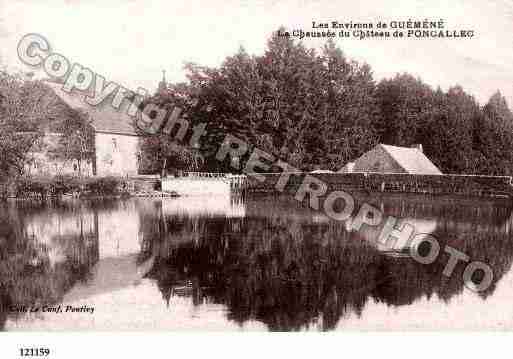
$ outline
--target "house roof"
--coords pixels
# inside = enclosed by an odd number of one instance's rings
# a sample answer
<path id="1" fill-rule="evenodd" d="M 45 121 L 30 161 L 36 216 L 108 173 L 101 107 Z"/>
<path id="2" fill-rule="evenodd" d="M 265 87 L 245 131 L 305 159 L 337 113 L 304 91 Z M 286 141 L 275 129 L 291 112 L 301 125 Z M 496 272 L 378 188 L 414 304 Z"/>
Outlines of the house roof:
<path id="1" fill-rule="evenodd" d="M 424 154 L 423 152 L 416 148 L 401 147 L 381 144 L 378 145 L 395 160 L 399 166 L 403 168 L 407 172 L 413 174 L 418 174 L 441 175 L 442 173 Z"/>
<path id="2" fill-rule="evenodd" d="M 91 124 L 96 132 L 119 134 L 137 136 L 138 134 L 135 127 L 135 119 L 127 114 L 128 105 L 128 101 L 123 101 L 123 104 L 117 109 L 112 106 L 113 95 L 109 96 L 100 104 L 96 106 L 92 106 L 85 101 L 85 97 L 91 93 L 74 90 L 70 93 L 62 90 L 63 84 L 49 81 L 45 81 L 45 84 L 49 86 L 58 97 L 67 105 L 73 109 L 83 111 L 90 115 L 92 122 Z"/>

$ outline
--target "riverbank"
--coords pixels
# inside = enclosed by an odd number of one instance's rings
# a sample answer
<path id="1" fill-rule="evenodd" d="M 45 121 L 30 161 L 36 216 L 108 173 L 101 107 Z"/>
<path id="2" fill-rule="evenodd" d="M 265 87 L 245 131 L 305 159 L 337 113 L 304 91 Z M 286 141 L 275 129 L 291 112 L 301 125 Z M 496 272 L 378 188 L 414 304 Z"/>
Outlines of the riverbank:
<path id="1" fill-rule="evenodd" d="M 103 177 L 86 177 L 64 176 L 57 176 L 53 177 L 20 177 L 7 184 L 3 184 L 0 189 L 0 200 L 14 199 L 15 200 L 28 200 L 43 201 L 51 199 L 78 198 L 92 199 L 105 198 L 152 197 L 178 197 L 177 193 L 173 191 L 166 192 L 160 189 L 160 181 L 147 177 L 138 178 L 118 177 L 113 176 Z"/>

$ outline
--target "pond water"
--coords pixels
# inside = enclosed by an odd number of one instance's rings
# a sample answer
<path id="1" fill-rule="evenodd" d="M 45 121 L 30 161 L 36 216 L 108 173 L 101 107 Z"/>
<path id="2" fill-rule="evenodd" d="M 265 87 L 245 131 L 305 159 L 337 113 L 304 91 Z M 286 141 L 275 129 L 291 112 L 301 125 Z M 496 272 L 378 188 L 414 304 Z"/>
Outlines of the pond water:
<path id="1" fill-rule="evenodd" d="M 476 260 L 485 261 L 493 270 L 493 283 L 487 290 L 477 293 L 466 288 L 462 276 L 465 264 L 459 262 L 450 278 L 442 274 L 450 255 L 442 252 L 433 264 L 420 264 L 412 259 L 407 248 L 391 252 L 373 240 L 380 230 L 364 226 L 357 232 L 351 228 L 351 219 L 345 222 L 335 221 L 289 198 L 264 197 L 249 199 L 210 196 L 169 199 L 139 199 L 103 201 L 69 201 L 57 204 L 8 203 L 0 206 L 0 326 L 4 330 L 263 330 L 281 331 L 436 329 L 513 329 L 513 271 L 513 244 L 511 240 L 512 210 L 506 204 L 455 199 L 429 199 L 418 197 L 371 197 L 357 199 L 357 205 L 366 202 L 413 226 L 416 232 L 430 234 L 438 239 L 442 248 L 448 244 Z"/>

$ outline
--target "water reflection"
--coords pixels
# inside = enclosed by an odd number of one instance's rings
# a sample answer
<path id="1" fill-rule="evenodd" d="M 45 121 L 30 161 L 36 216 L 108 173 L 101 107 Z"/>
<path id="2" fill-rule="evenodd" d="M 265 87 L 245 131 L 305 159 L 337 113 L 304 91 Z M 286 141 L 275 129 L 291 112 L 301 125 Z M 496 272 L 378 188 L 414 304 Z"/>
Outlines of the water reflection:
<path id="1" fill-rule="evenodd" d="M 372 319 L 387 315 L 389 329 L 405 326 L 387 308 L 404 310 L 429 303 L 434 307 L 426 316 L 444 321 L 451 302 L 493 298 L 504 275 L 510 271 L 513 254 L 513 245 L 510 240 L 512 217 L 510 207 L 498 203 L 392 197 L 360 198 L 358 203 L 365 201 L 439 239 L 442 248 L 447 244 L 491 266 L 494 272 L 494 283 L 484 292 L 476 294 L 465 289 L 462 280 L 463 265 L 458 265 L 450 278 L 441 275 L 449 256 L 443 252 L 432 265 L 420 265 L 407 256 L 393 255 L 372 242 L 381 228 L 351 231 L 349 222 L 336 222 L 290 198 L 214 198 L 147 199 L 105 202 L 76 202 L 38 207 L 19 204 L 4 205 L 0 221 L 0 300 L 3 307 L 54 304 L 90 305 L 97 307 L 94 316 L 78 315 L 18 314 L 4 310 L 0 312 L 0 326 L 9 329 L 209 329 L 328 330 L 347 327 L 358 327 L 366 323 L 373 329 Z M 485 326 L 495 323 L 480 323 Z"/>

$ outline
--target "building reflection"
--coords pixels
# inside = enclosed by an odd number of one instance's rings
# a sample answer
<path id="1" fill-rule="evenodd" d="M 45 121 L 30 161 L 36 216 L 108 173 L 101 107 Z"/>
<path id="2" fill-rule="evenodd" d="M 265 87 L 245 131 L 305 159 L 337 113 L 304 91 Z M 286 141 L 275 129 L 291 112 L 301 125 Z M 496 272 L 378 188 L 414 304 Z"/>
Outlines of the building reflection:
<path id="1" fill-rule="evenodd" d="M 151 260 L 143 262 L 139 260 L 141 249 L 139 213 L 136 202 L 130 201 L 94 203 L 73 202 L 55 205 L 35 206 L 12 205 L 4 211 L 10 215 L 2 219 L 3 238 L 8 245 L 2 247 L 3 257 L 0 274 L 2 281 L 2 301 L 3 313 L 7 313 L 10 306 L 38 306 L 79 300 L 128 286 L 142 279 L 152 264 Z"/>

